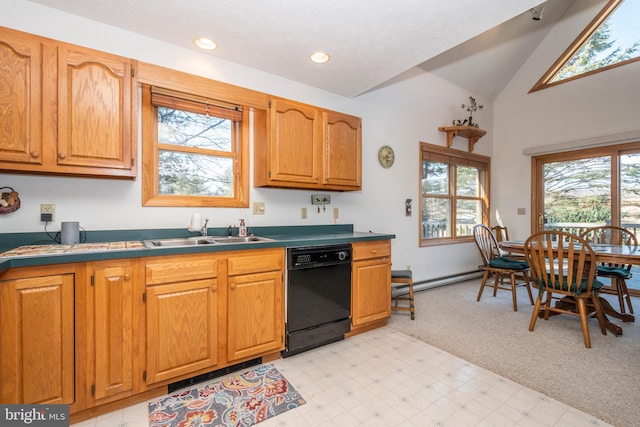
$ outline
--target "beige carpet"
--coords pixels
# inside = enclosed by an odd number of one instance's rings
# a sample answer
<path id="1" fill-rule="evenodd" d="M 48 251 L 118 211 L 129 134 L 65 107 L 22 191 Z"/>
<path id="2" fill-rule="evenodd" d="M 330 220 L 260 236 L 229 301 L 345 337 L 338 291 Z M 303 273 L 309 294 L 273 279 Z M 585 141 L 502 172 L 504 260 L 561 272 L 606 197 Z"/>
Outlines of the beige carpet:
<path id="1" fill-rule="evenodd" d="M 494 299 L 491 289 L 486 289 L 480 302 L 475 302 L 480 283 L 479 279 L 415 293 L 416 319 L 412 322 L 406 313 L 394 312 L 388 326 L 508 378 L 597 417 L 618 427 L 640 426 L 640 318 L 634 323 L 620 323 L 624 331 L 622 336 L 602 335 L 595 319 L 589 319 L 592 349 L 585 348 L 578 318 L 565 315 L 555 316 L 546 321 L 539 319 L 533 332 L 527 331 L 532 310 L 524 288 L 518 288 L 518 312 L 513 312 L 510 291 L 500 291 Z M 640 313 L 640 299 L 633 298 L 636 314 Z M 617 303 L 607 295 L 613 306 L 617 308 Z"/>

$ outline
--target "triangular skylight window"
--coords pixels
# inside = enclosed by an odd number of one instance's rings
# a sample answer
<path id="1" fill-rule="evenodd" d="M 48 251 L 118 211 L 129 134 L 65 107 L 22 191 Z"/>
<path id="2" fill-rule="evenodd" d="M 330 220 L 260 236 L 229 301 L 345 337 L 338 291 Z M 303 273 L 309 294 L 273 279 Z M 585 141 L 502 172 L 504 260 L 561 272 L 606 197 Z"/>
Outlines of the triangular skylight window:
<path id="1" fill-rule="evenodd" d="M 625 64 L 631 62 L 640 60 L 640 27 L 637 22 L 640 12 L 640 0 L 610 0 L 601 11 L 537 83 L 531 90 L 531 92 Z"/>

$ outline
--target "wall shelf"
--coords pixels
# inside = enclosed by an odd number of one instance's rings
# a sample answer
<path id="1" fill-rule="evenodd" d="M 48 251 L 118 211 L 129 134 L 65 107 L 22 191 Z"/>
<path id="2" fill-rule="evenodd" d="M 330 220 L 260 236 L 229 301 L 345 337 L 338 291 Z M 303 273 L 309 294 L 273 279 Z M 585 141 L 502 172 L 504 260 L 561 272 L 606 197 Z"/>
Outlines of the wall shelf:
<path id="1" fill-rule="evenodd" d="M 472 152 L 475 144 L 480 138 L 486 134 L 485 130 L 476 127 L 470 126 L 449 126 L 447 127 L 439 127 L 438 130 L 446 133 L 447 141 L 447 147 L 451 147 L 454 137 L 457 136 L 463 137 L 468 139 L 468 151 Z"/>

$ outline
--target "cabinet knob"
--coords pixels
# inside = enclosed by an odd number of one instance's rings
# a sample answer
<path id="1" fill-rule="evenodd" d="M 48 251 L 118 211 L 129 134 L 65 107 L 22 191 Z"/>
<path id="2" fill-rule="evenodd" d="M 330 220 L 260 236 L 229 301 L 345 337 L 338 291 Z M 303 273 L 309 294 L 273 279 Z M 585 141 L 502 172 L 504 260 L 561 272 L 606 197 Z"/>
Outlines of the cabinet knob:
<path id="1" fill-rule="evenodd" d="M 236 288 L 236 284 L 231 284 L 230 286 L 230 290 L 231 288 L 232 290 Z"/>
<path id="2" fill-rule="evenodd" d="M 212 291 L 217 291 L 217 287 L 218 286 L 215 285 L 211 286 Z"/>
<path id="3" fill-rule="evenodd" d="M 377 252 L 378 251 L 374 249 L 370 252 L 372 252 L 372 254 L 376 254 Z"/>
<path id="4" fill-rule="evenodd" d="M 58 156 L 59 159 L 64 160 L 66 157 L 67 156 L 63 153 L 59 153 Z"/>
<path id="5" fill-rule="evenodd" d="M 37 151 L 33 151 L 29 153 L 32 158 L 38 158 L 39 156 L 39 152 Z"/>
<path id="6" fill-rule="evenodd" d="M 125 281 L 129 281 L 130 280 L 130 276 L 129 274 L 125 274 L 123 277 L 123 278 Z"/>

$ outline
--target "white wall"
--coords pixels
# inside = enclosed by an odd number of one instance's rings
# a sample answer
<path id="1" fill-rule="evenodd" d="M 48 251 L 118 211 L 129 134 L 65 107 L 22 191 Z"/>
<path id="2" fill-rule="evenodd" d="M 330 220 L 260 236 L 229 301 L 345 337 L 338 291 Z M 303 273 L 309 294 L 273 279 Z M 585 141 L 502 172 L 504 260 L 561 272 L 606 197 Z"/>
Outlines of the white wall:
<path id="1" fill-rule="evenodd" d="M 492 157 L 493 212 L 494 216 L 493 223 L 499 218 L 509 227 L 510 238 L 523 239 L 530 235 L 531 189 L 531 157 L 523 154 L 523 150 L 554 144 L 578 142 L 585 139 L 599 137 L 605 140 L 612 138 L 617 134 L 640 130 L 640 61 L 529 94 L 528 92 L 602 7 L 605 0 L 582 0 L 573 4 L 558 25 L 554 27 L 508 85 L 497 98 L 494 104 L 494 149 Z M 517 215 L 517 207 L 525 207 L 527 215 Z"/>
<path id="2" fill-rule="evenodd" d="M 489 156 L 492 145 L 492 108 L 480 97 L 419 69 L 414 69 L 379 88 L 353 99 L 346 98 L 245 67 L 218 60 L 212 56 L 181 48 L 21 0 L 15 0 L 0 16 L 0 25 L 125 56 L 260 91 L 363 117 L 363 188 L 361 192 L 332 193 L 332 203 L 325 212 L 317 213 L 310 203 L 311 191 L 251 188 L 251 202 L 265 201 L 267 214 L 255 217 L 249 209 L 141 207 L 141 177 L 134 181 L 0 174 L 0 185 L 9 185 L 20 193 L 22 205 L 20 210 L 0 218 L 0 233 L 43 231 L 43 225 L 39 220 L 39 203 L 54 203 L 56 207 L 56 222 L 50 225 L 50 231 L 58 231 L 60 221 L 78 220 L 87 231 L 93 230 L 185 227 L 191 214 L 196 211 L 210 218 L 210 227 L 238 224 L 238 218 L 246 218 L 249 225 L 309 225 L 333 223 L 332 213 L 334 206 L 340 209 L 339 223 L 353 223 L 356 230 L 397 234 L 392 247 L 394 268 L 412 267 L 415 280 L 424 280 L 476 269 L 480 258 L 474 244 L 461 244 L 419 249 L 418 244 L 420 202 L 419 197 L 419 141 L 445 145 L 445 135 L 436 129 L 466 115 L 459 107 L 474 95 L 485 108 L 474 117 L 488 133 L 477 143 L 475 152 Z M 396 153 L 396 163 L 391 169 L 383 169 L 377 163 L 377 149 L 384 144 L 392 145 Z M 413 199 L 413 217 L 406 217 L 403 209 L 407 198 Z M 454 148 L 466 150 L 466 139 L 456 138 Z M 300 207 L 308 207 L 309 220 L 300 219 Z"/>

